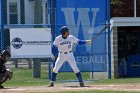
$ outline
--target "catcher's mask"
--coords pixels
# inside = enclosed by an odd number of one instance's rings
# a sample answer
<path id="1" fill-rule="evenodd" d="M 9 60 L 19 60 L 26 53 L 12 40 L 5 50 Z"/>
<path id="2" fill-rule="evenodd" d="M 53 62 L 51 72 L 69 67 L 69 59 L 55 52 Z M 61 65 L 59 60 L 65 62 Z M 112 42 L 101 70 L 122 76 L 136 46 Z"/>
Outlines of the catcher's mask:
<path id="1" fill-rule="evenodd" d="M 10 60 L 11 56 L 10 52 L 9 52 L 5 50 L 4 49 L 1 53 L 1 56 L 5 58 L 6 60 Z"/>

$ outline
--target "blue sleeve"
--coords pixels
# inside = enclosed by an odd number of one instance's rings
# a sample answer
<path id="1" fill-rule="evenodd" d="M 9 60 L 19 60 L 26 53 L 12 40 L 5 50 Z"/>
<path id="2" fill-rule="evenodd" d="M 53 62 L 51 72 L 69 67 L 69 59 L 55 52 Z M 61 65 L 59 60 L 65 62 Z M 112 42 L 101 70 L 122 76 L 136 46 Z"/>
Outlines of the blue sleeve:
<path id="1" fill-rule="evenodd" d="M 78 43 L 80 45 L 86 44 L 86 40 L 79 40 Z"/>
<path id="2" fill-rule="evenodd" d="M 52 54 L 55 55 L 56 50 L 56 46 L 54 44 L 52 47 Z"/>

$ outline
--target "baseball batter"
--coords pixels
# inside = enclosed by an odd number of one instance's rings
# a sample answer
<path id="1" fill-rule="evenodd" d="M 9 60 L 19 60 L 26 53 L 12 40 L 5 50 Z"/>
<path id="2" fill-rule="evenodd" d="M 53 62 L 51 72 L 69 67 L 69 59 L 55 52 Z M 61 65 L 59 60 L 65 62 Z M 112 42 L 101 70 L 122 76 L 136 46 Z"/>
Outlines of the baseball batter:
<path id="1" fill-rule="evenodd" d="M 52 47 L 53 55 L 52 59 L 54 60 L 55 59 L 54 55 L 56 47 L 57 47 L 59 52 L 58 57 L 55 63 L 55 67 L 54 65 L 51 81 L 49 87 L 53 87 L 54 85 L 54 81 L 56 80 L 56 76 L 60 68 L 66 60 L 68 62 L 76 75 L 80 83 L 80 87 L 84 87 L 84 85 L 81 74 L 77 66 L 72 50 L 73 46 L 73 44 L 86 44 L 86 43 L 90 44 L 91 42 L 91 40 L 80 40 L 73 36 L 74 35 L 69 35 L 69 30 L 67 26 L 62 26 L 60 29 L 60 31 L 62 35 L 60 35 L 56 37 Z"/>

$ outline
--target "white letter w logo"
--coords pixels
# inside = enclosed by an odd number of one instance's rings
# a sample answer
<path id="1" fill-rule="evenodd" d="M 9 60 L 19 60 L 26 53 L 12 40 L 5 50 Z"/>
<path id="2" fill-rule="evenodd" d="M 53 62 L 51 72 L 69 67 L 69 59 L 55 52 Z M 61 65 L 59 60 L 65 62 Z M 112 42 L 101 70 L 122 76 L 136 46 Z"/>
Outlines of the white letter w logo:
<path id="1" fill-rule="evenodd" d="M 97 12 L 99 12 L 99 8 L 90 8 L 92 9 L 88 8 L 77 8 L 77 12 L 75 8 L 61 8 L 61 11 L 64 12 L 65 20 L 66 20 L 66 24 L 70 29 L 70 33 L 77 37 L 78 37 L 79 29 L 81 25 L 83 31 L 84 39 L 91 39 L 93 34 L 93 32 L 95 25 L 96 20 Z M 90 47 L 91 46 L 87 46 L 88 52 L 90 48 Z M 77 21 L 75 17 L 77 14 L 78 19 L 77 17 Z M 91 15 L 91 16 L 89 16 L 89 12 Z M 92 18 L 90 17 L 92 16 Z"/>

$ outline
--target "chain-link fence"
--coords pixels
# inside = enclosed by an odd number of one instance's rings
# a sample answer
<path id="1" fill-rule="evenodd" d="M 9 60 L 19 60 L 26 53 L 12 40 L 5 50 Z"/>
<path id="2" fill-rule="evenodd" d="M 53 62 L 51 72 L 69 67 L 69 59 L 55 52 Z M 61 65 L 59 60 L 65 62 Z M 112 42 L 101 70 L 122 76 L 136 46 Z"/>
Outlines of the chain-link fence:
<path id="1" fill-rule="evenodd" d="M 10 29 L 15 28 L 47 28 L 49 27 L 50 29 L 50 14 L 48 14 L 48 0 L 1 0 L 1 16 L 0 20 L 1 24 L 1 44 L 0 42 L 1 47 L 1 51 L 4 49 L 10 51 Z M 28 58 L 12 58 L 11 60 L 6 63 L 7 68 L 16 69 L 14 68 L 20 69 L 22 68 L 31 69 L 33 70 L 33 77 L 41 77 L 41 71 L 45 71 L 46 72 L 45 77 L 48 78 L 47 72 L 48 70 L 48 63 L 47 65 L 48 59 L 46 58 L 36 59 Z M 37 69 L 37 74 L 35 71 L 34 73 L 34 69 Z M 37 66 L 33 65 L 35 64 L 39 66 Z M 36 63 L 34 63 L 35 61 Z M 36 61 L 37 59 L 37 62 Z"/>
<path id="2" fill-rule="evenodd" d="M 57 0 L 1 0 L 3 4 L 3 10 L 1 15 L 4 15 L 2 16 L 1 16 L 3 20 L 1 20 L 1 28 L 5 27 L 2 29 L 1 30 L 1 36 L 4 36 L 4 38 L 1 37 L 1 49 L 5 49 L 10 51 L 10 29 L 13 28 L 44 28 L 51 27 L 52 31 L 52 36 L 54 41 L 54 37 L 56 37 L 56 33 L 58 34 L 59 32 L 55 32 L 55 30 L 59 28 L 55 26 L 57 26 L 56 23 L 56 15 L 57 17 L 56 8 L 56 2 L 51 2 Z M 49 70 L 48 58 L 35 59 L 29 58 L 14 58 L 7 62 L 7 67 L 15 70 L 16 72 L 15 68 L 18 69 L 26 69 L 33 70 L 33 78 L 34 77 L 39 77 L 40 79 L 40 74 L 42 78 L 42 72 L 39 71 L 43 71 L 43 78 L 45 77 L 47 79 L 50 68 Z M 104 79 L 108 78 L 108 72 L 106 71 L 104 72 L 83 72 L 85 76 L 83 76 L 87 79 L 92 79 L 90 78 L 99 79 Z M 108 69 L 108 62 L 104 64 L 106 64 L 106 69 Z M 94 10 L 92 11 L 96 11 L 98 10 Z M 2 31 L 3 32 L 5 33 L 2 34 Z M 2 46 L 2 44 L 3 44 L 5 45 Z M 107 56 L 105 53 L 104 55 Z M 37 71 L 37 73 L 35 72 L 34 71 Z M 2 43 L 3 41 L 5 43 Z M 45 49 L 44 52 L 46 52 Z M 103 57 L 102 59 L 104 60 Z M 52 68 L 52 63 L 51 66 Z M 33 69 L 38 69 L 36 70 Z M 61 23 L 60 25 L 62 25 Z M 107 44 L 106 42 L 105 44 Z M 106 51 L 104 52 L 106 53 Z M 32 74 L 31 72 L 30 74 Z M 35 74 L 37 75 L 34 75 Z"/>

